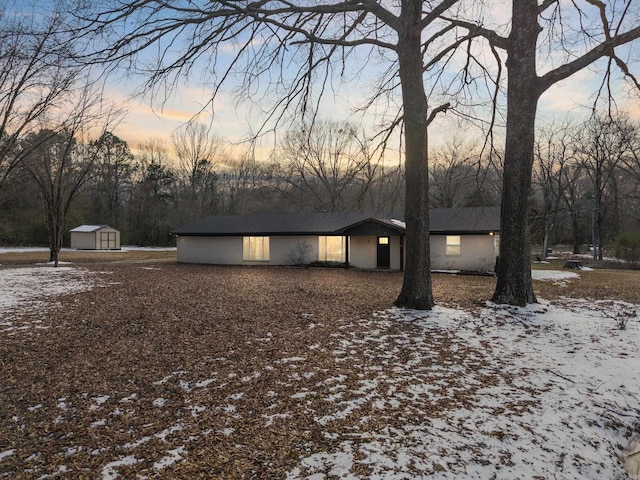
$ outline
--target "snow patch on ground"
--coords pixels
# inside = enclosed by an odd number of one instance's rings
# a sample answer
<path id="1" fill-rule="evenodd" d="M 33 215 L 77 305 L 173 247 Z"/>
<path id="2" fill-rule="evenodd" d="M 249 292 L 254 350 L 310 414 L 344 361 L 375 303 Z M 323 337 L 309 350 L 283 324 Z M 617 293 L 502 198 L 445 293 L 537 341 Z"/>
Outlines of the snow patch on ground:
<path id="1" fill-rule="evenodd" d="M 451 377 L 463 373 L 468 387 L 461 398 L 450 390 L 443 395 L 451 400 L 422 421 L 408 421 L 361 435 L 344 436 L 332 449 L 306 456 L 287 476 L 288 480 L 326 478 L 327 473 L 350 479 L 366 478 L 354 472 L 363 467 L 370 469 L 367 478 L 387 479 L 426 475 L 430 478 L 455 479 L 498 478 L 624 478 L 621 446 L 628 445 L 628 437 L 637 426 L 640 374 L 637 368 L 640 327 L 636 318 L 631 328 L 619 331 L 603 310 L 586 301 L 575 301 L 569 306 L 540 305 L 523 308 L 487 308 L 477 315 L 438 307 L 428 314 L 391 309 L 380 316 L 398 322 L 407 322 L 421 329 L 416 335 L 404 339 L 417 355 L 429 355 L 420 348 L 435 336 L 451 336 L 461 354 L 457 363 L 447 366 L 445 374 Z M 405 407 L 407 415 L 410 409 L 429 411 L 443 398 L 437 384 L 449 385 L 450 380 L 438 381 L 435 373 L 440 365 L 435 364 L 421 374 L 408 368 L 399 374 L 412 384 L 413 397 L 389 388 L 384 395 L 380 391 L 364 390 L 346 403 L 336 402 L 335 415 L 339 419 L 349 408 L 357 409 L 374 402 L 383 413 L 393 401 Z M 471 357 L 477 368 L 470 368 L 468 347 L 481 347 L 487 358 Z M 482 385 L 483 377 L 493 377 L 491 384 Z M 396 384 L 395 379 L 379 379 L 388 385 Z M 316 421 L 323 427 L 327 422 L 323 418 Z M 478 381 L 482 386 L 473 388 Z"/>
<path id="2" fill-rule="evenodd" d="M 531 270 L 532 280 L 548 280 L 556 282 L 574 279 L 579 278 L 579 274 L 574 272 L 563 271 L 555 270 Z"/>
<path id="3" fill-rule="evenodd" d="M 30 267 L 8 268 L 0 268 L 0 284 L 2 288 L 0 292 L 0 332 L 13 334 L 18 331 L 27 330 L 33 327 L 40 328 L 49 328 L 36 321 L 29 325 L 22 324 L 18 325 L 14 321 L 15 314 L 26 311 L 36 311 L 43 312 L 51 307 L 48 297 L 78 293 L 92 289 L 99 281 L 93 273 L 83 269 L 72 267 L 60 266 L 56 268 L 48 266 L 32 266 Z"/>

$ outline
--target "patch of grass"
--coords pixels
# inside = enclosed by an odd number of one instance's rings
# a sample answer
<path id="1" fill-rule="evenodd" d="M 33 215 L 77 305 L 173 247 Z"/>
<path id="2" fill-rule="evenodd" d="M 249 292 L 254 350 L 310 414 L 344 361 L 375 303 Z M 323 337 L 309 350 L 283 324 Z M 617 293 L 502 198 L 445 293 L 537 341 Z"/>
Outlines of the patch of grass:
<path id="1" fill-rule="evenodd" d="M 123 250 L 103 251 L 73 250 L 61 250 L 59 260 L 60 262 L 83 263 L 137 262 L 141 261 L 170 262 L 176 262 L 176 251 L 150 250 Z M 49 251 L 27 251 L 25 252 L 8 252 L 0 253 L 0 264 L 7 265 L 17 265 L 47 263 L 49 260 Z"/>

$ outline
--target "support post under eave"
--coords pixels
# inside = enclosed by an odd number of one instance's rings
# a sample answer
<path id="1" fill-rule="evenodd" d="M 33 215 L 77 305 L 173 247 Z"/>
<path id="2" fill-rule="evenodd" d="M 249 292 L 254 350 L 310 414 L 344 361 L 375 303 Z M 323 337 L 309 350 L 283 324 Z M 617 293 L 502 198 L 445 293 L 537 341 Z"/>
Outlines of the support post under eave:
<path id="1" fill-rule="evenodd" d="M 347 236 L 345 238 L 345 246 L 346 244 L 345 253 L 345 262 L 347 269 L 350 265 L 349 264 L 349 250 L 350 238 L 351 237 Z"/>

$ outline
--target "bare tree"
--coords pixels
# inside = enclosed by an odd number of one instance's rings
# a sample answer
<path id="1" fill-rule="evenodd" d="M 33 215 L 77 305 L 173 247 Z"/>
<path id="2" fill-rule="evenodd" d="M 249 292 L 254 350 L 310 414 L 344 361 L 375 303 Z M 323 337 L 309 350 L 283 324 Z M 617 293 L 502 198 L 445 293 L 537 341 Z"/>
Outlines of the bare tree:
<path id="1" fill-rule="evenodd" d="M 270 168 L 265 164 L 257 161 L 253 151 L 247 151 L 237 160 L 228 158 L 223 164 L 219 175 L 221 202 L 221 209 L 222 213 L 239 214 L 259 211 L 264 207 L 261 201 L 266 190 L 272 185 Z"/>
<path id="2" fill-rule="evenodd" d="M 119 116 L 113 109 L 104 110 L 99 98 L 90 88 L 85 88 L 79 94 L 78 100 L 66 110 L 65 118 L 60 120 L 53 130 L 45 128 L 26 137 L 21 143 L 21 164 L 35 181 L 42 197 L 45 217 L 49 235 L 50 260 L 57 267 L 65 229 L 65 220 L 71 204 L 91 174 L 99 151 L 88 140 L 89 133 L 92 129 L 107 130 L 112 122 Z M 57 128 L 60 123 L 64 128 Z"/>
<path id="3" fill-rule="evenodd" d="M 354 125 L 347 122 L 324 121 L 316 120 L 313 124 L 303 126 L 286 134 L 274 154 L 273 170 L 275 185 L 288 200 L 302 208 L 329 212 L 354 210 L 358 208 L 372 181 L 372 169 L 375 174 L 376 165 L 372 164 L 366 141 L 363 134 L 359 133 Z"/>
<path id="4" fill-rule="evenodd" d="M 567 182 L 568 177 L 566 171 L 571 161 L 571 137 L 573 133 L 573 129 L 569 124 L 559 125 L 551 125 L 546 128 L 539 130 L 534 152 L 535 162 L 533 172 L 534 181 L 542 196 L 542 207 L 539 213 L 543 223 L 543 237 L 541 258 L 546 258 L 549 247 L 550 238 L 555 228 L 560 210 L 566 197 L 566 191 L 569 186 Z"/>
<path id="5" fill-rule="evenodd" d="M 430 181 L 431 205 L 435 207 L 451 208 L 465 206 L 470 194 L 477 182 L 476 175 L 478 171 L 478 156 L 472 147 L 464 144 L 460 138 L 455 137 L 441 149 L 433 151 L 430 156 Z"/>
<path id="6" fill-rule="evenodd" d="M 362 199 L 361 210 L 384 214 L 391 212 L 398 212 L 402 210 L 405 201 L 404 180 L 404 168 L 402 164 L 393 166 L 385 165 L 383 163 L 375 168 L 375 173 L 372 177 L 371 185 L 367 190 L 366 197 Z"/>
<path id="7" fill-rule="evenodd" d="M 481 155 L 477 163 L 474 180 L 475 184 L 469 193 L 465 202 L 465 206 L 495 206 L 500 204 L 503 180 L 503 175 L 504 153 L 496 149 L 491 149 Z"/>
<path id="8" fill-rule="evenodd" d="M 511 7 L 511 31 L 506 37 L 502 32 L 502 26 L 484 26 L 480 18 L 448 18 L 452 23 L 464 31 L 459 36 L 483 37 L 497 60 L 495 85 L 499 85 L 502 74 L 501 51 L 506 55 L 507 81 L 507 108 L 504 169 L 501 216 L 500 258 L 497 285 L 492 299 L 497 303 L 523 305 L 536 301 L 531 278 L 528 215 L 535 141 L 535 121 L 539 99 L 550 87 L 593 64 L 603 57 L 607 59 L 603 84 L 601 91 L 606 97 L 613 93 L 607 89 L 614 65 L 618 67 L 634 86 L 640 88 L 640 84 L 630 71 L 621 48 L 640 37 L 638 4 L 630 0 L 613 1 L 606 3 L 599 0 L 586 0 L 583 5 L 578 2 L 561 2 L 557 0 L 513 0 Z M 486 70 L 482 70 L 481 79 L 486 78 Z M 469 74 L 462 79 L 468 82 Z"/>
<path id="9" fill-rule="evenodd" d="M 183 197 L 186 219 L 190 221 L 207 214 L 213 213 L 217 199 L 216 182 L 217 184 L 216 165 L 226 157 L 226 146 L 221 138 L 212 134 L 206 124 L 190 122 L 172 134 L 172 143 L 178 159 L 177 173 L 183 184 Z"/>
<path id="10" fill-rule="evenodd" d="M 51 113 L 72 89 L 79 70 L 71 64 L 73 55 L 69 40 L 64 36 L 61 17 L 57 12 L 46 14 L 39 12 L 27 2 L 4 2 L 0 8 L 0 190 L 8 175 L 21 161 L 19 143 L 21 138 L 40 129 L 42 119 Z"/>
<path id="11" fill-rule="evenodd" d="M 276 124 L 288 112 L 307 112 L 329 87 L 331 79 L 358 65 L 367 65 L 373 56 L 391 64 L 388 70 L 374 69 L 381 77 L 380 88 L 372 93 L 372 104 L 378 96 L 400 90 L 402 108 L 389 128 L 402 124 L 406 175 L 405 219 L 407 226 L 404 284 L 396 302 L 400 306 L 428 309 L 433 305 L 430 271 L 427 160 L 427 128 L 430 118 L 425 87 L 425 69 L 442 58 L 426 55 L 425 50 L 450 30 L 439 24 L 439 17 L 460 0 L 447 0 L 426 3 L 421 0 L 403 0 L 391 4 L 375 1 L 336 0 L 316 3 L 277 1 L 190 1 L 188 7 L 160 0 L 130 0 L 114 2 L 111 8 L 100 2 L 97 14 L 84 13 L 90 32 L 117 34 L 101 44 L 108 45 L 100 54 L 102 61 L 130 61 L 152 45 L 169 45 L 150 69 L 148 88 L 164 96 L 165 88 L 175 86 L 181 74 L 187 74 L 198 60 L 210 59 L 210 72 L 219 72 L 213 80 L 215 93 L 222 83 L 234 73 L 239 71 L 242 82 L 241 94 L 248 98 L 259 96 L 264 108 Z M 231 45 L 234 55 L 226 66 L 222 64 L 221 53 Z M 446 104 L 432 110 L 431 115 L 446 108 Z"/>
<path id="12" fill-rule="evenodd" d="M 640 124 L 637 122 L 632 122 L 632 130 L 628 139 L 629 143 L 628 154 L 622 158 L 622 168 L 627 185 L 627 194 L 632 200 L 636 202 L 640 201 Z M 640 222 L 640 213 L 636 207 L 627 214 L 636 224 Z"/>
<path id="13" fill-rule="evenodd" d="M 168 245 L 170 230 L 175 227 L 174 223 L 179 217 L 176 213 L 177 183 L 175 171 L 170 167 L 170 159 L 167 146 L 163 140 L 156 138 L 151 138 L 137 147 L 138 152 L 136 156 L 136 180 L 132 188 L 129 203 L 129 227 L 130 237 L 134 244 L 141 245 Z"/>
<path id="14" fill-rule="evenodd" d="M 127 143 L 111 132 L 105 132 L 100 138 L 91 142 L 91 146 L 97 153 L 92 180 L 92 190 L 89 194 L 92 199 L 94 218 L 103 223 L 108 223 L 117 228 L 122 228 L 122 211 L 124 204 L 126 190 L 130 189 L 133 179 L 134 167 L 132 154 Z"/>
<path id="15" fill-rule="evenodd" d="M 593 256 L 594 260 L 602 260 L 605 239 L 603 227 L 608 205 L 617 211 L 618 195 L 617 180 L 616 175 L 620 170 L 624 158 L 631 156 L 632 137 L 637 134 L 635 127 L 626 116 L 611 117 L 607 115 L 595 115 L 580 131 L 574 145 L 575 150 L 584 171 L 590 179 L 592 187 L 592 234 Z M 607 195 L 611 201 L 606 202 Z"/>
<path id="16" fill-rule="evenodd" d="M 565 189 L 564 188 L 563 200 L 567 208 L 571 224 L 571 228 L 573 244 L 573 253 L 576 254 L 580 253 L 581 238 L 580 229 L 580 220 L 583 200 L 587 195 L 587 190 L 583 167 L 579 161 L 574 161 L 567 164 L 563 170 Z"/>

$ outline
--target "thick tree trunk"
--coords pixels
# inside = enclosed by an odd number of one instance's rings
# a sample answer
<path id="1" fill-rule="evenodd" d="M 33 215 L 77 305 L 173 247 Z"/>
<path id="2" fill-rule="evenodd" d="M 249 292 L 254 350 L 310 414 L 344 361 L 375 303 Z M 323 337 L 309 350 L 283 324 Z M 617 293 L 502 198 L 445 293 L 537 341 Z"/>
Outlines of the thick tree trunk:
<path id="1" fill-rule="evenodd" d="M 539 96 L 536 69 L 536 57 L 537 37 L 540 31 L 537 21 L 537 0 L 513 0 L 513 7 L 512 31 L 510 35 L 507 64 L 508 69 L 507 122 L 501 215 L 501 237 L 497 284 L 493 297 L 493 301 L 500 304 L 523 305 L 536 302 L 531 279 L 531 258 L 528 222 L 529 198 L 534 157 L 535 127 L 535 118 Z"/>
<path id="2" fill-rule="evenodd" d="M 427 102 L 422 73 L 421 32 L 419 25 L 422 2 L 417 0 L 407 0 L 402 3 L 403 7 L 402 16 L 406 27 L 400 33 L 398 43 L 399 69 L 403 100 L 405 152 L 405 177 L 406 187 L 405 210 L 406 234 L 406 257 L 403 286 L 395 305 L 403 307 L 426 310 L 431 309 L 434 304 L 430 271 L 428 179 L 427 146 Z"/>

